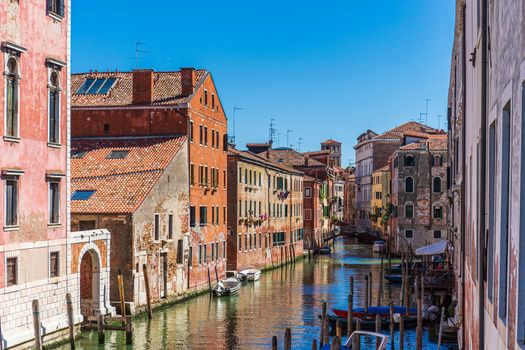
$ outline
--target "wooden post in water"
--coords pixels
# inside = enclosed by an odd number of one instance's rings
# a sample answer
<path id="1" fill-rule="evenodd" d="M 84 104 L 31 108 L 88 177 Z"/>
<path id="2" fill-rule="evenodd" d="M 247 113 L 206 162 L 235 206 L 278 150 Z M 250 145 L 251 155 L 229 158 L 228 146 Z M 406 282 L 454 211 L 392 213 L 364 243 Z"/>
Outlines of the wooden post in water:
<path id="1" fill-rule="evenodd" d="M 416 300 L 417 314 L 417 318 L 416 339 L 416 350 L 422 350 L 422 333 L 423 329 L 422 312 L 422 300 L 419 291 L 419 276 L 416 276 L 415 279 L 415 287 L 414 285 L 415 291 Z"/>
<path id="2" fill-rule="evenodd" d="M 350 294 L 352 294 L 353 296 L 354 292 L 353 294 L 354 290 L 354 280 L 353 276 L 350 276 Z"/>
<path id="3" fill-rule="evenodd" d="M 377 301 L 377 305 L 378 307 L 381 306 L 381 299 L 383 291 L 383 284 L 384 262 L 383 263 L 384 257 L 384 253 L 382 253 L 381 258 L 381 266 L 379 284 Z"/>
<path id="4" fill-rule="evenodd" d="M 399 350 L 404 350 L 404 315 L 402 314 L 400 315 L 399 326 L 399 333 L 400 331 L 399 340 Z"/>
<path id="5" fill-rule="evenodd" d="M 316 339 L 312 339 L 312 341 L 311 350 L 318 350 L 317 347 L 317 343 Z"/>
<path id="6" fill-rule="evenodd" d="M 209 265 L 207 268 L 207 272 L 208 282 L 210 295 L 212 295 L 212 290 L 211 279 Z"/>
<path id="7" fill-rule="evenodd" d="M 375 325 L 375 331 L 376 333 L 380 333 L 381 331 L 381 318 L 379 314 L 376 314 Z M 377 338 L 376 339 L 376 350 L 379 350 L 380 344 L 381 343 L 381 339 L 379 337 Z"/>
<path id="8" fill-rule="evenodd" d="M 218 284 L 219 280 L 218 271 L 217 272 L 217 267 L 216 264 L 214 267 L 215 271 L 216 281 Z"/>
<path id="9" fill-rule="evenodd" d="M 401 286 L 400 301 L 400 305 L 404 305 L 405 303 L 406 298 L 405 289 L 405 283 L 407 283 L 406 279 L 405 278 L 405 272 L 404 259 L 403 252 L 401 252 Z"/>
<path id="10" fill-rule="evenodd" d="M 394 335 L 394 326 L 395 328 L 394 319 L 394 305 L 392 300 L 391 299 L 389 303 L 390 311 L 390 336 L 391 350 L 394 350 L 395 348 Z"/>
<path id="11" fill-rule="evenodd" d="M 327 321 L 327 306 L 326 302 L 323 302 L 322 307 L 321 329 L 320 334 L 320 347 L 322 347 L 325 343 L 325 328 Z"/>
<path id="12" fill-rule="evenodd" d="M 405 286 L 404 284 L 405 292 L 405 297 L 404 295 L 405 300 L 405 304 L 406 308 L 407 316 L 409 315 L 409 311 L 411 300 L 410 290 L 411 284 L 411 275 L 409 272 L 409 265 L 408 260 L 409 262 L 408 256 L 405 256 Z"/>
<path id="13" fill-rule="evenodd" d="M 274 336 L 272 338 L 272 350 L 277 350 L 278 348 L 277 338 L 278 337 Z"/>
<path id="14" fill-rule="evenodd" d="M 41 326 L 39 310 L 39 302 L 36 298 L 32 301 L 33 319 L 34 332 L 35 342 L 35 349 L 39 350 L 43 350 L 42 343 L 41 330 Z"/>
<path id="15" fill-rule="evenodd" d="M 353 331 L 353 295 L 352 293 L 348 295 L 348 305 L 347 325 L 347 337 L 350 337 Z"/>
<path id="16" fill-rule="evenodd" d="M 373 285 L 372 273 L 370 270 L 368 274 L 369 276 L 368 280 L 369 286 L 369 295 L 368 299 L 369 301 L 369 305 L 370 307 L 373 303 L 373 297 L 372 299 L 373 291 L 372 287 Z"/>
<path id="17" fill-rule="evenodd" d="M 117 279 L 119 295 L 121 312 L 122 317 L 125 317 L 126 313 L 125 304 L 125 298 L 124 294 L 123 277 L 122 272 L 119 268 L 118 273 Z"/>
<path id="18" fill-rule="evenodd" d="M 365 303 L 364 307 L 365 309 L 365 313 L 368 313 L 369 301 L 369 289 L 368 274 L 365 274 Z"/>
<path id="19" fill-rule="evenodd" d="M 392 237 L 390 237 L 388 241 L 388 270 L 390 274 L 391 272 L 392 248 Z"/>
<path id="20" fill-rule="evenodd" d="M 146 264 L 143 264 L 143 273 L 145 286 L 147 306 L 147 311 L 148 319 L 152 320 L 152 313 L 151 300 L 150 289 L 148 272 Z"/>
<path id="21" fill-rule="evenodd" d="M 104 344 L 105 340 L 104 327 L 104 315 L 100 314 L 98 316 L 97 322 L 98 340 L 98 344 Z"/>
<path id="22" fill-rule="evenodd" d="M 358 334 L 357 333 L 354 339 L 355 343 L 355 348 L 356 350 L 360 350 L 360 345 L 361 341 L 360 340 L 360 335 Z M 357 318 L 356 321 L 356 331 L 360 331 L 361 329 L 361 319 Z M 354 349 L 354 347 L 351 348 Z"/>
<path id="23" fill-rule="evenodd" d="M 67 317 L 68 321 L 69 335 L 70 349 L 74 350 L 75 348 L 75 331 L 74 327 L 75 327 L 74 321 L 73 306 L 70 292 L 66 294 Z M 1 339 L 0 342 L 1 344 Z"/>
<path id="24" fill-rule="evenodd" d="M 125 329 L 126 331 L 126 344 L 131 345 L 132 343 L 132 337 L 133 329 L 132 320 L 132 316 L 127 316 L 125 317 L 126 321 Z"/>
<path id="25" fill-rule="evenodd" d="M 290 328 L 286 328 L 285 330 L 284 341 L 284 350 L 291 350 L 292 346 L 291 330 Z"/>
<path id="26" fill-rule="evenodd" d="M 437 350 L 440 350 L 441 343 L 442 337 L 443 325 L 444 319 L 445 309 L 443 306 L 441 309 L 441 313 L 439 329 L 438 341 Z"/>
<path id="27" fill-rule="evenodd" d="M 341 323 L 340 319 L 337 319 L 336 324 L 336 336 L 341 337 L 342 335 L 342 330 Z"/>

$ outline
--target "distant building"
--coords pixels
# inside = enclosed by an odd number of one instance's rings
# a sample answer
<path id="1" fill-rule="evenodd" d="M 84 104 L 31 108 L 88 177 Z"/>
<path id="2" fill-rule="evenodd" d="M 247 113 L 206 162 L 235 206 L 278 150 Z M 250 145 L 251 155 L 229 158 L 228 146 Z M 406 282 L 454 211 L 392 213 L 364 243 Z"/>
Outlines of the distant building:
<path id="1" fill-rule="evenodd" d="M 321 143 L 321 150 L 326 150 L 330 151 L 331 166 L 334 166 L 341 167 L 341 154 L 342 156 L 341 149 L 342 143 L 331 139 L 330 139 Z"/>
<path id="2" fill-rule="evenodd" d="M 391 178 L 392 184 L 391 195 L 393 210 L 390 233 L 396 243 L 395 248 L 399 250 L 402 245 L 409 243 L 413 249 L 415 249 L 447 238 L 447 220 L 448 206 L 446 191 L 447 161 L 447 134 L 439 135 L 420 136 L 419 140 L 402 146 L 394 152 L 391 158 L 392 168 Z"/>
<path id="3" fill-rule="evenodd" d="M 358 143 L 354 147 L 356 154 L 356 200 L 355 204 L 357 217 L 356 224 L 362 227 L 371 227 L 371 219 L 370 221 L 371 210 L 370 205 L 372 197 L 372 173 L 376 170 L 385 166 L 393 152 L 403 144 L 413 142 L 410 138 L 403 140 L 405 132 L 424 134 L 440 134 L 440 131 L 425 125 L 415 122 L 407 122 L 379 135 L 370 130 L 358 136 Z"/>
<path id="4" fill-rule="evenodd" d="M 229 221 L 232 233 L 228 236 L 227 257 L 227 265 L 229 270 L 240 270 L 253 266 L 260 268 L 278 264 L 290 259 L 292 255 L 297 256 L 302 255 L 303 249 L 303 173 L 282 164 L 276 163 L 264 157 L 264 153 L 257 155 L 248 151 L 242 151 L 230 148 L 228 152 L 228 195 Z"/>
<path id="5" fill-rule="evenodd" d="M 390 166 L 387 165 L 378 169 L 372 173 L 371 217 L 372 228 L 377 231 L 383 234 L 387 234 L 388 220 L 387 218 L 390 211 Z"/>
<path id="6" fill-rule="evenodd" d="M 186 135 L 188 139 L 190 224 L 190 251 L 197 252 L 199 248 L 226 241 L 227 235 L 227 221 L 225 216 L 227 203 L 227 120 L 211 73 L 205 70 L 189 68 L 184 68 L 179 71 L 161 72 L 145 69 L 136 70 L 129 72 L 72 74 L 72 136 L 77 137 L 109 137 Z M 213 261 L 209 259 L 192 266 L 186 260 L 185 265 L 188 273 L 190 288 L 207 286 L 208 270 L 216 267 L 220 275 L 224 274 L 226 264 L 223 260 Z M 135 266 L 129 266 L 128 274 L 134 273 Z"/>
<path id="7" fill-rule="evenodd" d="M 356 214 L 355 213 L 355 167 L 349 167 L 345 170 L 344 201 L 344 206 L 343 221 L 348 224 L 355 225 Z"/>
<path id="8" fill-rule="evenodd" d="M 72 216 L 71 223 L 73 229 L 81 230 L 106 228 L 112 232 L 111 267 L 111 285 L 116 286 L 118 271 L 123 271 L 125 301 L 129 304 L 132 312 L 138 307 L 146 305 L 147 300 L 143 266 L 146 266 L 149 279 L 151 301 L 154 303 L 187 290 L 187 269 L 185 263 L 190 258 L 189 267 L 193 268 L 193 261 L 189 247 L 189 206 L 187 137 L 183 136 L 103 137 L 73 139 L 71 143 L 72 154 L 71 185 L 72 189 L 71 212 Z M 111 301 L 118 305 L 119 297 L 118 288 L 111 288 Z M 220 254 L 217 249 L 216 259 L 225 260 L 224 245 Z M 211 252 L 217 248 L 211 245 Z"/>

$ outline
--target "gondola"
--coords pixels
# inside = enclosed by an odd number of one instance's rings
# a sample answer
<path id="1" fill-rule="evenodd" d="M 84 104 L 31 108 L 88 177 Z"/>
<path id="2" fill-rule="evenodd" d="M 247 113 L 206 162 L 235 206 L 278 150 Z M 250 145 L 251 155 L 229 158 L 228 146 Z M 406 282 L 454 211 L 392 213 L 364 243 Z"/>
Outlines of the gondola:
<path id="1" fill-rule="evenodd" d="M 327 315 L 328 322 L 333 332 L 336 328 L 336 323 L 339 319 L 341 325 L 342 331 L 345 332 L 347 331 L 347 326 L 348 322 L 347 318 L 334 315 Z M 368 317 L 364 318 L 359 318 L 361 321 L 361 330 L 375 330 L 376 325 L 375 324 L 376 322 L 375 317 Z M 408 317 L 404 317 L 404 328 L 407 329 L 415 328 L 417 325 L 417 316 L 410 316 Z M 390 324 L 390 316 L 386 317 L 381 317 L 381 329 L 387 329 Z M 357 318 L 353 318 L 353 329 L 355 329 L 356 323 Z M 395 328 L 399 328 L 399 324 L 395 324 Z M 319 319 L 323 316 L 319 315 Z"/>

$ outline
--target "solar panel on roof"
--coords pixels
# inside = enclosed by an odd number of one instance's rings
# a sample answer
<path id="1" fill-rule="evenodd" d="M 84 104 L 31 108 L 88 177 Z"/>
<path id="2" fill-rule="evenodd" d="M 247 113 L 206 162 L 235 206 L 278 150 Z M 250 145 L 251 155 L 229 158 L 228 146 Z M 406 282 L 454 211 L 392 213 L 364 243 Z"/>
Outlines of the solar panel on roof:
<path id="1" fill-rule="evenodd" d="M 77 89 L 76 94 L 85 94 L 86 92 L 91 86 L 95 80 L 94 78 L 87 78 L 81 86 Z"/>
<path id="2" fill-rule="evenodd" d="M 106 79 L 97 78 L 90 88 L 87 90 L 86 94 L 98 94 L 98 91 L 105 81 Z"/>
<path id="3" fill-rule="evenodd" d="M 94 194 L 95 190 L 76 190 L 72 195 L 71 199 L 74 200 L 87 200 Z"/>
<path id="4" fill-rule="evenodd" d="M 98 94 L 106 94 L 112 87 L 115 82 L 116 78 L 112 77 L 111 78 L 107 78 L 101 88 L 99 89 Z"/>

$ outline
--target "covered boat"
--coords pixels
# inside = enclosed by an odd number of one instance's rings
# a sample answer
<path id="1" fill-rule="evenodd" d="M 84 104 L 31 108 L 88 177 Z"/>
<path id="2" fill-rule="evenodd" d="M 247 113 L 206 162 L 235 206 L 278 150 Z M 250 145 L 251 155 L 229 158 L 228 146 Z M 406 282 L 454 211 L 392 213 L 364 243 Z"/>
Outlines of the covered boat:
<path id="1" fill-rule="evenodd" d="M 353 309 L 353 317 L 362 318 L 366 316 L 374 316 L 378 314 L 382 317 L 390 316 L 390 306 L 371 306 L 368 308 L 368 312 L 366 312 L 365 308 L 359 307 Z M 348 311 L 341 309 L 332 309 L 335 315 L 340 317 L 347 318 L 348 316 Z M 394 313 L 398 313 L 401 314 L 406 315 L 406 306 L 394 306 Z M 409 308 L 409 315 L 417 315 L 417 309 L 415 308 Z"/>

